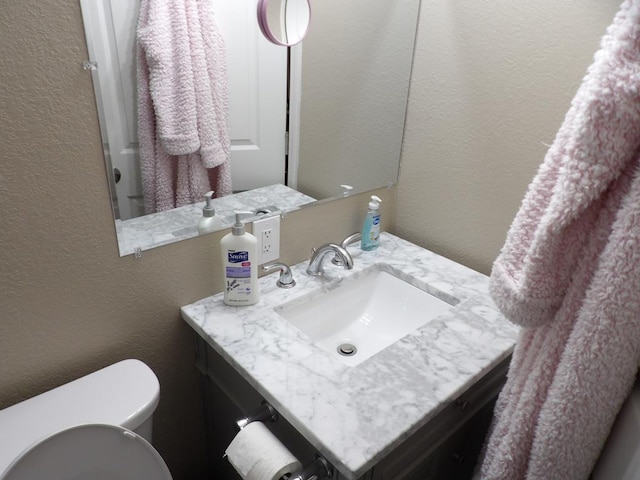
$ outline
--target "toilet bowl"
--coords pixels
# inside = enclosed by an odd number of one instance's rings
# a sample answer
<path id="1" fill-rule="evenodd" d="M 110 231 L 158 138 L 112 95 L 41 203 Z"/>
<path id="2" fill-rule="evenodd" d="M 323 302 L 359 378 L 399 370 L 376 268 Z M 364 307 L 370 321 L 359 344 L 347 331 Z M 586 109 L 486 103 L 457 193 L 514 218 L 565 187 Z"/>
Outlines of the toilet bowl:
<path id="1" fill-rule="evenodd" d="M 136 480 L 170 480 L 171 476 L 166 465 L 158 453 L 150 444 L 152 432 L 152 415 L 159 401 L 159 383 L 151 369 L 139 360 L 125 360 L 0 411 L 0 480 L 59 480 L 73 478 Z"/>

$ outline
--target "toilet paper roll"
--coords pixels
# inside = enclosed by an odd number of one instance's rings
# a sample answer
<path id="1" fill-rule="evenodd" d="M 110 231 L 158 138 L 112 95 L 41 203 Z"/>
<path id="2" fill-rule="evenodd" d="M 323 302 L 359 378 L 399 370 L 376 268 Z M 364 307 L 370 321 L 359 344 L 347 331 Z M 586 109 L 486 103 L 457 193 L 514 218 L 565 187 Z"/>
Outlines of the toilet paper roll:
<path id="1" fill-rule="evenodd" d="M 253 422 L 242 428 L 226 449 L 226 454 L 230 463 L 244 480 L 277 480 L 287 473 L 291 474 L 301 469 L 301 465 L 297 458 L 272 434 L 262 422 Z"/>

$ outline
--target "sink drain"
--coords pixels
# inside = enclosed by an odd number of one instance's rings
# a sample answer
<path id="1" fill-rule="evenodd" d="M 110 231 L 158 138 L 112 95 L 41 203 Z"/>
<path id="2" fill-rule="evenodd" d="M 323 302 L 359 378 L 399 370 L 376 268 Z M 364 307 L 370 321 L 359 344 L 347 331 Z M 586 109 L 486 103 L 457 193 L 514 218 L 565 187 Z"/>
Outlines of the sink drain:
<path id="1" fill-rule="evenodd" d="M 356 354 L 357 353 L 357 349 L 353 344 L 347 343 L 343 343 L 345 344 L 342 344 L 337 347 L 337 351 L 340 355 L 345 356 L 352 356 Z"/>

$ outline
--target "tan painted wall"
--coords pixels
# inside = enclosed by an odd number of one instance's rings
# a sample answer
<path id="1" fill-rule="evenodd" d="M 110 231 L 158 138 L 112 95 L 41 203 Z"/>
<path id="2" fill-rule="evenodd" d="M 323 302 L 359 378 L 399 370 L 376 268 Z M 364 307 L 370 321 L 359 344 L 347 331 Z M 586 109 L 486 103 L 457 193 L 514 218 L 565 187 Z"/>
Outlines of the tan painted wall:
<path id="1" fill-rule="evenodd" d="M 506 232 L 519 206 L 525 191 L 563 119 L 571 100 L 599 45 L 599 41 L 620 5 L 621 0 L 541 0 L 533 1 L 423 0 L 412 81 L 399 184 L 395 230 L 406 238 L 486 273 L 503 243 Z"/>
<path id="2" fill-rule="evenodd" d="M 179 315 L 179 307 L 221 290 L 217 243 L 225 231 L 146 252 L 141 259 L 118 257 L 90 77 L 80 66 L 86 56 L 78 0 L 10 0 L 2 2 L 0 33 L 0 189 L 0 409 L 126 357 L 140 358 L 151 366 L 161 381 L 161 400 L 155 419 L 155 441 L 177 480 L 198 478 L 204 467 L 203 430 L 191 332 Z M 288 214 L 282 224 L 283 261 L 296 262 L 308 256 L 311 245 L 338 240 L 359 228 L 368 197 L 361 195 Z M 394 190 L 376 192 L 386 199 L 383 212 L 392 212 Z"/>

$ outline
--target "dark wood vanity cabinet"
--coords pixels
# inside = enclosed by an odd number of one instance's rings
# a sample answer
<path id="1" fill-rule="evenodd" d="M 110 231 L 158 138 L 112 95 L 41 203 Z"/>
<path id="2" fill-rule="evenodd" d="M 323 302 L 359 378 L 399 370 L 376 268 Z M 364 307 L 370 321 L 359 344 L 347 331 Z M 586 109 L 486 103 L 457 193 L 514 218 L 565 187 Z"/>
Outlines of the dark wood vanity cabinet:
<path id="1" fill-rule="evenodd" d="M 357 480 L 461 480 L 470 479 L 490 422 L 496 397 L 505 382 L 509 359 L 508 357 L 453 402 L 447 405 L 436 417 L 421 428 Z M 225 450 L 238 431 L 235 421 L 257 408 L 263 400 L 259 393 L 196 333 L 197 367 L 200 373 L 203 393 L 203 404 L 207 434 L 207 450 L 212 478 L 236 480 L 240 478 L 223 456 Z M 281 416 L 277 422 L 265 424 L 305 466 L 312 461 L 317 450 Z M 344 476 L 336 472 L 333 480 L 345 480 Z"/>

